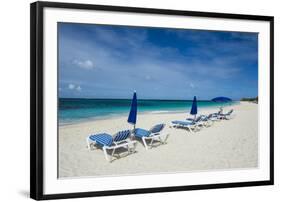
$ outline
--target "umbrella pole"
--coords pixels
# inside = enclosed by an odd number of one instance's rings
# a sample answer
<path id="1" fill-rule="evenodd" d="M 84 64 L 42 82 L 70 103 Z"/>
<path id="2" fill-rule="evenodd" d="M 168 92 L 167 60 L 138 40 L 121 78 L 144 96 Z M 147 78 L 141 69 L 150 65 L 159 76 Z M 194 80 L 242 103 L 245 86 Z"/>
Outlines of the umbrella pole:
<path id="1" fill-rule="evenodd" d="M 131 134 L 130 137 L 131 141 L 132 140 L 134 139 L 134 135 Z M 134 134 L 135 132 L 135 124 L 134 124 L 132 133 Z"/>

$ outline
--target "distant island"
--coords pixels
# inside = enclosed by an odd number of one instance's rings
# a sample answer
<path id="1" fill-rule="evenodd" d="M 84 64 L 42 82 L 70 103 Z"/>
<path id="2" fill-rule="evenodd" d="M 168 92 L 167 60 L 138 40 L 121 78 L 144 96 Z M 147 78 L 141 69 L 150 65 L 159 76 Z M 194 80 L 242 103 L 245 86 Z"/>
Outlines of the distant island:
<path id="1" fill-rule="evenodd" d="M 255 103 L 257 104 L 258 102 L 258 96 L 254 98 L 241 98 L 240 102 L 241 101 L 245 101 Z"/>

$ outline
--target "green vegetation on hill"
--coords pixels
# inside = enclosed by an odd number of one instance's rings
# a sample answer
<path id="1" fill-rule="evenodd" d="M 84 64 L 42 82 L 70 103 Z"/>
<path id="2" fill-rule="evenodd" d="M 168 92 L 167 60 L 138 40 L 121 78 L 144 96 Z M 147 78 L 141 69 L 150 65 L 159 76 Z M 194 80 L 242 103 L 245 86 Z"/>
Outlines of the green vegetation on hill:
<path id="1" fill-rule="evenodd" d="M 240 102 L 241 101 L 246 101 L 251 102 L 258 103 L 258 96 L 254 98 L 241 98 Z"/>

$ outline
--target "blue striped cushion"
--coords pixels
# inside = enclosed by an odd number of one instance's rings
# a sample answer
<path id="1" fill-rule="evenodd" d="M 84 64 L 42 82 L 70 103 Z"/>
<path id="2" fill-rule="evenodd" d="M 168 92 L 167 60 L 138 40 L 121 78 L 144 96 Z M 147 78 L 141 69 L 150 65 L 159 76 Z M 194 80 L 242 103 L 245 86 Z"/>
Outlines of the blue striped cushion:
<path id="1" fill-rule="evenodd" d="M 164 124 L 158 124 L 156 125 L 151 129 L 150 130 L 151 133 L 157 133 L 161 131 L 164 127 Z"/>
<path id="2" fill-rule="evenodd" d="M 195 122 L 199 122 L 202 117 L 203 116 L 199 116 L 193 121 Z"/>
<path id="3" fill-rule="evenodd" d="M 113 142 L 114 141 L 118 142 L 124 140 L 128 138 L 130 134 L 130 130 L 123 130 L 125 131 L 120 131 L 115 134 L 113 138 Z"/>
<path id="4" fill-rule="evenodd" d="M 134 135 L 137 137 L 141 138 L 145 136 L 146 137 L 148 137 L 151 133 L 151 132 L 144 129 L 138 128 L 137 127 L 134 131 Z"/>
<path id="5" fill-rule="evenodd" d="M 232 114 L 233 110 L 232 108 L 227 114 L 228 115 Z"/>
<path id="6" fill-rule="evenodd" d="M 184 126 L 189 125 L 193 125 L 193 123 L 192 122 L 182 121 L 172 121 L 173 124 L 186 125 Z"/>
<path id="7" fill-rule="evenodd" d="M 113 142 L 113 139 L 111 135 L 104 133 L 99 133 L 101 134 L 90 135 L 89 138 L 94 141 L 98 144 L 102 146 L 111 146 Z"/>

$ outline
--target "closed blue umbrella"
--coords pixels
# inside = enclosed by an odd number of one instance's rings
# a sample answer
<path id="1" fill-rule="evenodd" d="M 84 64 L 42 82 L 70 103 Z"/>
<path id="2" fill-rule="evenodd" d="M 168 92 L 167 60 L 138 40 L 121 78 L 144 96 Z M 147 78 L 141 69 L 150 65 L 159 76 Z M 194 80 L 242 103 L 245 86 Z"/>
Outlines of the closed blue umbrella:
<path id="1" fill-rule="evenodd" d="M 195 115 L 196 118 L 197 110 L 197 101 L 196 96 L 194 96 L 192 105 L 190 113 L 191 115 Z"/>
<path id="2" fill-rule="evenodd" d="M 131 107 L 127 122 L 133 124 L 135 129 L 135 125 L 137 120 L 137 95 L 135 90 L 131 104 Z"/>

